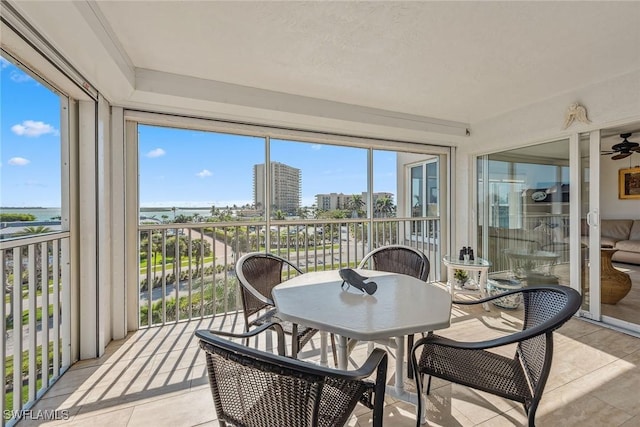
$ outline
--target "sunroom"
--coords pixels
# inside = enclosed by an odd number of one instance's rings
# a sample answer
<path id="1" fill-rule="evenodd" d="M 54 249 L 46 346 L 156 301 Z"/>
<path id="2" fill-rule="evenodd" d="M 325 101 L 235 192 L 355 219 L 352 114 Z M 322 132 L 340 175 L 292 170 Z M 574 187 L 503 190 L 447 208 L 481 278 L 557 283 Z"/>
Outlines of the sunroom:
<path id="1" fill-rule="evenodd" d="M 570 362 L 576 349 L 558 354 L 557 392 L 573 381 L 586 382 L 607 364 L 619 364 L 621 372 L 589 386 L 579 402 L 595 399 L 600 405 L 586 405 L 586 419 L 618 410 L 613 426 L 639 419 L 640 405 L 607 400 L 616 381 L 640 375 L 640 248 L 640 177 L 640 79 L 639 2 L 442 2 L 376 3 L 23 1 L 3 0 L 0 8 L 2 57 L 1 252 L 5 290 L 3 344 L 4 424 L 38 422 L 37 416 L 67 417 L 80 424 L 110 411 L 126 417 L 149 396 L 126 393 L 134 382 L 103 384 L 112 374 L 126 382 L 146 375 L 149 395 L 175 397 L 185 391 L 178 383 L 206 390 L 205 375 L 192 333 L 198 326 L 242 329 L 235 262 L 247 252 L 274 252 L 294 261 L 306 272 L 356 266 L 369 250 L 387 244 L 405 244 L 422 250 L 432 262 L 428 282 L 448 283 L 445 255 L 457 256 L 463 246 L 490 263 L 488 284 L 528 285 L 541 282 L 570 286 L 583 294 L 583 306 L 566 333 L 591 359 L 604 361 L 580 371 Z M 482 413 L 450 403 L 475 399 L 449 395 L 445 422 L 520 422 L 521 414 L 489 401 Z M 416 422 L 410 408 L 394 407 L 397 425 Z M 181 426 L 213 422 L 215 417 L 182 417 Z M 93 370 L 78 387 L 63 380 Z M 166 372 L 184 370 L 185 377 L 174 382 Z M 563 410 L 549 405 L 544 416 L 551 419 Z M 79 389 L 90 403 L 73 401 Z M 53 409 L 52 413 L 27 412 L 33 408 Z M 366 414 L 353 423 L 367 424 Z"/>

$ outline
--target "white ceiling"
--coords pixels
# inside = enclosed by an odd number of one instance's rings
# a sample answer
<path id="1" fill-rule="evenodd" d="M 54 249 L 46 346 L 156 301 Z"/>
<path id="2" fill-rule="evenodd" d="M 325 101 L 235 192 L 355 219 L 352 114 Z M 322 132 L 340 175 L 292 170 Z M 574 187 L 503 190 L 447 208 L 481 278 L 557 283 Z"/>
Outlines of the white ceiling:
<path id="1" fill-rule="evenodd" d="M 640 69 L 640 2 L 632 2 L 230 2 L 166 2 L 100 1 L 99 7 L 134 66 L 275 91 L 462 122 L 474 122 L 578 88 L 635 70 Z"/>
<path id="2" fill-rule="evenodd" d="M 233 105 L 235 85 L 262 90 L 254 93 L 266 97 L 274 92 L 406 114 L 472 124 L 562 94 L 640 69 L 640 2 L 585 2 L 429 2 L 347 2 L 147 1 L 78 1 L 72 3 L 86 23 L 69 30 L 71 11 L 58 5 L 54 8 L 45 2 L 13 1 L 27 15 L 40 21 L 39 28 L 55 37 L 56 46 L 82 70 L 100 82 L 100 71 L 110 69 L 108 79 L 127 81 L 132 86 L 109 90 L 110 101 L 122 105 L 149 105 L 160 102 L 153 92 L 194 99 L 193 108 L 198 109 L 198 100 L 209 95 L 188 92 L 193 88 L 167 76 L 187 76 L 187 83 L 200 82 L 200 92 L 214 91 L 219 83 L 228 84 L 223 100 Z M 87 52 L 108 52 L 104 55 L 90 56 Z M 154 80 L 159 74 L 167 79 Z"/>

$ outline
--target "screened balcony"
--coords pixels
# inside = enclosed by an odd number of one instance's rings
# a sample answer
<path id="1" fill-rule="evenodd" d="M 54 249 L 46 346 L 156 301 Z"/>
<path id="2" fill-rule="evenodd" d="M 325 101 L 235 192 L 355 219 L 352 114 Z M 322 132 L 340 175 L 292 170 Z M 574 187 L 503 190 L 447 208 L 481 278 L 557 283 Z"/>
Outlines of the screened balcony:
<path id="1" fill-rule="evenodd" d="M 42 424 L 46 416 L 67 424 L 126 424 L 215 425 L 202 364 L 191 333 L 198 327 L 239 328 L 237 286 L 232 265 L 240 255 L 253 250 L 278 252 L 310 271 L 356 265 L 366 251 L 385 243 L 404 243 L 422 249 L 432 261 L 431 281 L 443 281 L 440 259 L 465 244 L 480 248 L 482 229 L 501 224 L 479 221 L 505 207 L 499 198 L 494 211 L 479 212 L 478 157 L 559 140 L 571 154 L 571 187 L 597 173 L 597 164 L 590 164 L 591 175 L 576 168 L 584 144 L 597 159 L 606 133 L 639 132 L 640 62 L 637 31 L 612 30 L 637 27 L 640 2 L 534 3 L 460 2 L 367 3 L 313 2 L 301 7 L 294 2 L 187 2 L 33 1 L 3 0 L 0 9 L 2 88 L 2 206 L 32 206 L 54 193 L 60 232 L 0 241 L 5 293 L 3 336 L 4 424 Z M 630 390 L 638 381 L 638 324 L 622 334 L 576 318 L 561 332 L 550 385 L 541 410 L 541 423 L 639 425 L 637 402 Z M 311 152 L 304 155 L 317 165 L 334 165 L 354 151 L 359 158 L 343 169 L 360 175 L 336 174 L 341 182 L 359 181 L 355 193 L 364 195 L 363 216 L 354 209 L 341 218 L 305 219 L 291 211 L 282 219 L 269 196 L 279 184 L 264 173 L 262 183 L 251 182 L 251 167 L 278 161 L 302 146 L 337 149 L 332 159 L 321 161 Z M 207 194 L 214 168 L 188 169 L 197 159 L 236 169 L 216 177 L 221 183 L 245 185 L 242 201 L 263 214 L 231 221 L 140 224 L 148 189 L 178 196 L 197 186 L 189 183 L 170 189 L 169 172 L 200 179 L 200 194 Z M 431 400 L 431 421 L 444 425 L 521 424 L 521 411 L 512 405 L 441 383 Z M 477 323 L 491 324 L 498 334 L 518 323 L 514 313 L 497 310 L 490 313 L 456 312 L 452 336 L 472 334 Z M 233 141 L 220 139 L 217 152 L 207 151 L 181 136 L 171 139 L 171 152 L 144 133 L 154 127 L 234 136 Z M 387 408 L 388 425 L 414 425 L 413 408 L 391 400 Z M 563 251 L 566 283 L 580 290 L 579 258 Z M 395 194 L 395 215 L 375 216 L 374 192 Z M 510 261 L 500 245 L 483 248 L 497 271 L 507 271 Z M 49 96 L 37 103 L 24 92 L 8 100 L 13 87 L 47 89 Z M 576 210 L 591 208 L 572 203 L 574 211 L 558 213 L 548 225 L 580 221 Z M 162 174 L 145 168 L 146 161 L 169 159 Z M 568 119 L 569 107 L 578 102 L 589 117 Z M 20 173 L 52 165 L 52 173 L 35 178 Z M 523 225 L 529 229 L 542 225 L 533 212 Z M 597 308 L 579 315 L 598 322 L 602 320 Z M 342 189 L 326 188 L 327 207 Z M 382 175 L 392 176 L 392 188 L 378 187 Z M 56 149 L 43 156 L 46 136 Z M 391 153 L 398 157 L 388 164 L 379 157 Z M 367 425 L 367 412 L 351 424 Z M 596 292 L 591 294 L 590 307 L 599 306 Z M 287 196 L 284 210 L 299 199 Z M 618 182 L 606 182 L 602 188 L 613 189 Z M 19 181 L 5 179 L 15 171 Z"/>

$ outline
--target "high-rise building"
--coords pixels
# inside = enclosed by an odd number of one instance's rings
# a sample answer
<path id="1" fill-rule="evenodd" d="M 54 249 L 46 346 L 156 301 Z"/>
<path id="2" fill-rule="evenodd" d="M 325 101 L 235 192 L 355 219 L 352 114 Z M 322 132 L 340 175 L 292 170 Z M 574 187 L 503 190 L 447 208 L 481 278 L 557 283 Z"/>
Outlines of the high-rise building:
<path id="1" fill-rule="evenodd" d="M 323 194 L 318 194 L 315 196 L 316 200 L 316 205 L 318 209 L 323 210 L 350 209 L 352 200 L 354 195 L 353 194 L 333 193 L 327 193 Z M 394 195 L 393 193 L 383 192 L 373 193 L 373 202 L 375 206 L 378 199 L 384 197 L 388 198 L 393 204 Z M 360 195 L 364 203 L 367 203 L 368 193 L 363 191 Z"/>
<path id="2" fill-rule="evenodd" d="M 342 193 L 330 193 L 326 194 L 316 194 L 316 205 L 318 209 L 328 211 L 328 210 L 343 209 L 347 209 L 348 207 L 349 200 L 351 200 L 352 195 L 346 195 Z"/>
<path id="3" fill-rule="evenodd" d="M 272 210 L 281 210 L 288 214 L 295 214 L 301 205 L 301 170 L 279 162 L 271 162 L 271 197 L 268 203 Z M 254 202 L 257 208 L 264 209 L 263 203 L 266 201 L 264 180 L 265 174 L 264 168 L 266 164 L 255 164 L 253 174 L 254 196 Z"/>

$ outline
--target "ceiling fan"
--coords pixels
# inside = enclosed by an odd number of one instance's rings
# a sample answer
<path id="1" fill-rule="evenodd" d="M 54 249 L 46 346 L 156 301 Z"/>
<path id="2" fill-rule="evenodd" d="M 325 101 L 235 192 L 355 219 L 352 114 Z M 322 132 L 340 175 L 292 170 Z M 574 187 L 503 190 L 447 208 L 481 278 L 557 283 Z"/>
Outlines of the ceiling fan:
<path id="1" fill-rule="evenodd" d="M 624 140 L 620 143 L 616 144 L 611 147 L 611 151 L 604 151 L 600 153 L 604 155 L 614 154 L 610 159 L 615 160 L 623 159 L 629 156 L 634 152 L 640 152 L 640 144 L 635 142 L 630 142 L 627 138 L 631 137 L 632 133 L 625 133 L 619 135 Z"/>

